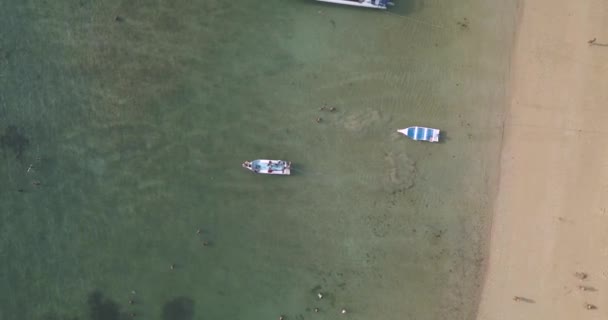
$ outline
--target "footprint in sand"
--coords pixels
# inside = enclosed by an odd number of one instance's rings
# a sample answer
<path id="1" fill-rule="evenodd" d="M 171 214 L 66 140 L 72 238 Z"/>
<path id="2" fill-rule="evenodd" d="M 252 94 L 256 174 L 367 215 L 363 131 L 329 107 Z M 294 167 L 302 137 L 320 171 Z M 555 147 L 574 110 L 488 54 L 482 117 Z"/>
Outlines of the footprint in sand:
<path id="1" fill-rule="evenodd" d="M 385 155 L 386 171 L 384 182 L 385 187 L 388 192 L 394 193 L 403 191 L 413 187 L 414 185 L 416 170 L 415 162 L 407 157 L 406 153 L 400 153 L 390 152 Z"/>
<path id="2" fill-rule="evenodd" d="M 383 115 L 380 111 L 373 109 L 363 109 L 365 110 L 356 111 L 352 113 L 345 116 L 341 121 L 345 129 L 346 129 L 354 133 L 363 133 L 369 130 L 374 126 L 380 126 L 386 124 L 390 121 L 390 116 Z"/>

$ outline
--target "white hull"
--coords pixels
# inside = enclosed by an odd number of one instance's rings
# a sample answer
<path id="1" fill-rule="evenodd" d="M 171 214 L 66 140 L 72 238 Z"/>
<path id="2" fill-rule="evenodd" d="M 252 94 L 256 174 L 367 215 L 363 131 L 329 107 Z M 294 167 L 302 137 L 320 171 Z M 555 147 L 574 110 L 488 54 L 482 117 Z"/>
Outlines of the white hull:
<path id="1" fill-rule="evenodd" d="M 322 2 L 338 4 L 352 6 L 370 8 L 386 10 L 387 8 L 385 0 L 384 1 L 378 0 L 366 0 L 359 2 L 360 1 L 340 0 L 316 0 Z"/>
<path id="2" fill-rule="evenodd" d="M 257 159 L 252 161 L 247 161 L 242 164 L 242 167 L 248 170 L 258 174 L 283 175 L 290 175 L 291 163 L 286 161 L 280 160 Z"/>

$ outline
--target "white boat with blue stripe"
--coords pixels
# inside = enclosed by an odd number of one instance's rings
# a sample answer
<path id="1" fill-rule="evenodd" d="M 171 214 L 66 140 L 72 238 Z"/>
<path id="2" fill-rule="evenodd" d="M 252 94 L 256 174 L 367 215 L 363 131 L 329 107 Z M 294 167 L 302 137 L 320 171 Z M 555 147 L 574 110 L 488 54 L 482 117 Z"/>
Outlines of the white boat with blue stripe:
<path id="1" fill-rule="evenodd" d="M 317 0 L 317 1 L 337 4 L 353 6 L 379 9 L 386 10 L 388 6 L 392 6 L 394 4 L 388 0 Z"/>
<path id="2" fill-rule="evenodd" d="M 438 142 L 440 137 L 440 130 L 438 129 L 429 128 L 425 127 L 414 126 L 403 129 L 397 130 L 397 131 L 414 140 L 421 141 Z"/>
<path id="3" fill-rule="evenodd" d="M 291 163 L 286 161 L 280 160 L 276 160 L 259 159 L 251 161 L 245 161 L 241 166 L 255 173 L 260 174 L 285 175 L 290 175 Z"/>

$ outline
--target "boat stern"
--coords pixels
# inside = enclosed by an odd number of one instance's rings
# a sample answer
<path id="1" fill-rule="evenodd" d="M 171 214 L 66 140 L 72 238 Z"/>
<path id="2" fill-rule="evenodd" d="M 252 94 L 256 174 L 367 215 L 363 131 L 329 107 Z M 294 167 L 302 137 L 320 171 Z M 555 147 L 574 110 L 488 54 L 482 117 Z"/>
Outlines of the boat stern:
<path id="1" fill-rule="evenodd" d="M 388 0 L 378 0 L 379 2 L 380 7 L 384 8 L 382 9 L 386 9 L 390 6 L 394 6 L 394 3 L 392 1 Z"/>

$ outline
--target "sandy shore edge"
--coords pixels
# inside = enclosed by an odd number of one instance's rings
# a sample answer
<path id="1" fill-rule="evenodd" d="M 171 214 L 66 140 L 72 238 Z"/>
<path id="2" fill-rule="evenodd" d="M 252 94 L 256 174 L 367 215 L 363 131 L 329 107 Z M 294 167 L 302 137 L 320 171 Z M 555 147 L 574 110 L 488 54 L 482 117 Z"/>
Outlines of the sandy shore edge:
<path id="1" fill-rule="evenodd" d="M 519 319 L 597 319 L 608 317 L 608 146 L 608 33 L 608 2 L 596 0 L 577 1 L 555 0 L 521 0 L 518 27 L 512 59 L 509 109 L 505 124 L 499 187 L 494 209 L 485 279 L 477 315 L 478 320 Z M 576 273 L 588 275 L 581 280 Z M 592 304 L 596 309 L 587 309 Z"/>

